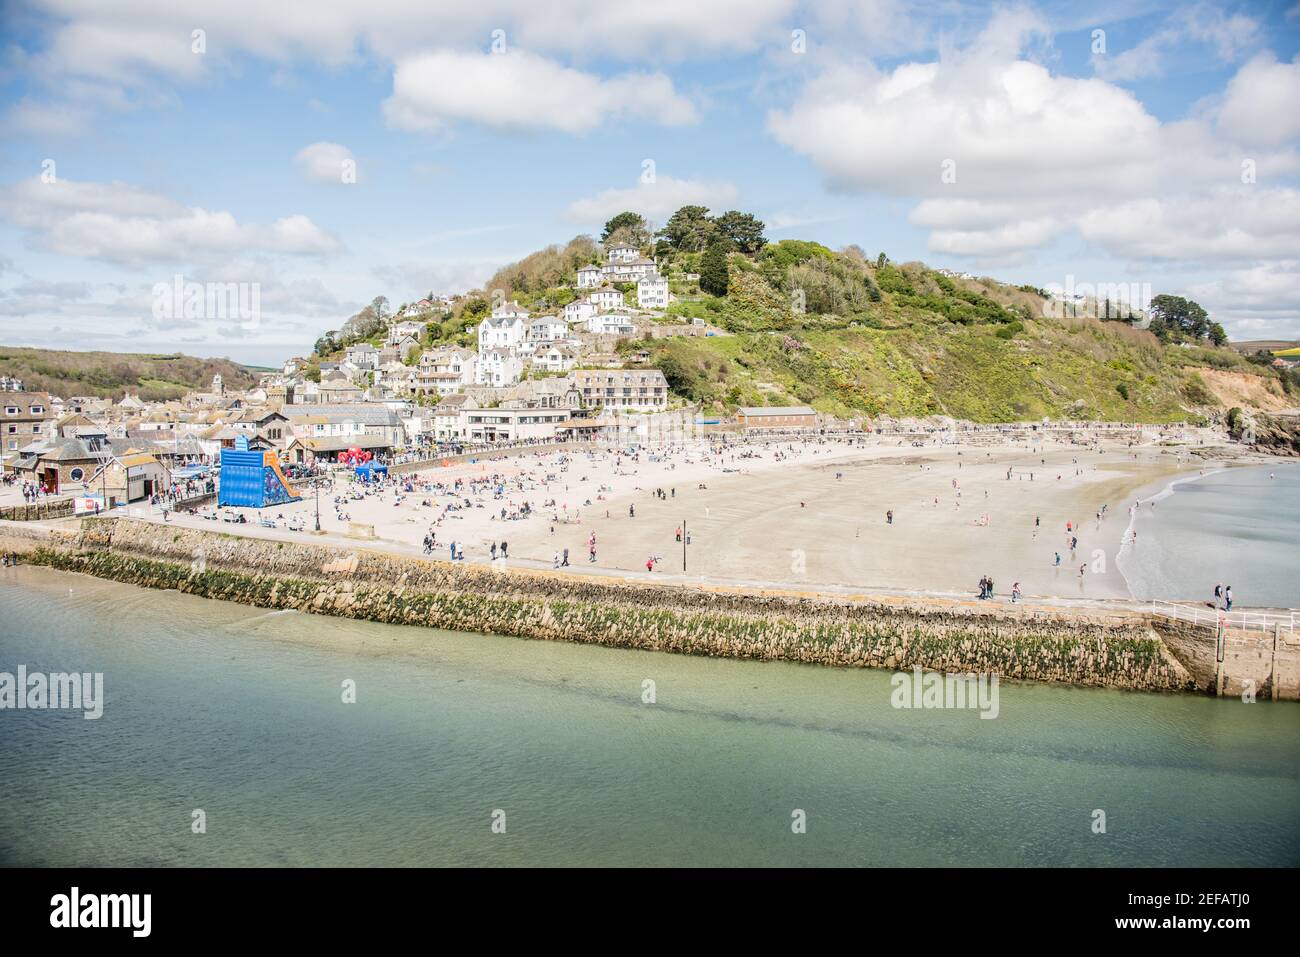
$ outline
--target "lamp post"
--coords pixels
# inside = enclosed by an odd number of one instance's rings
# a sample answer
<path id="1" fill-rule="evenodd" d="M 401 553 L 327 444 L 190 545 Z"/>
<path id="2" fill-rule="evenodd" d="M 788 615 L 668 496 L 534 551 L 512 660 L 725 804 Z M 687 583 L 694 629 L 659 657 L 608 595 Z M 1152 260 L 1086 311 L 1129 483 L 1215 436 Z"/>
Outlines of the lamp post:
<path id="1" fill-rule="evenodd" d="M 319 485 L 319 477 L 317 477 L 313 483 L 315 491 L 315 531 L 319 533 L 320 529 L 319 495 L 320 488 Z"/>
<path id="2" fill-rule="evenodd" d="M 688 534 L 686 521 L 683 519 L 682 526 L 682 545 L 683 573 L 685 573 L 687 569 L 687 550 Z"/>

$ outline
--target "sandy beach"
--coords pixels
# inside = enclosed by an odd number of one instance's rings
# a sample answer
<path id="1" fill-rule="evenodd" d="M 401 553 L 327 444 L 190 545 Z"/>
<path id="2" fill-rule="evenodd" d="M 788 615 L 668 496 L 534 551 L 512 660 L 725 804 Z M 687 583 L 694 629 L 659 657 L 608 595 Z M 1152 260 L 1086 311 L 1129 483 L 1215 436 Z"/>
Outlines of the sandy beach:
<path id="1" fill-rule="evenodd" d="M 1082 442 L 1051 436 L 1034 441 L 929 439 L 918 447 L 896 437 L 767 440 L 721 446 L 704 440 L 663 447 L 573 449 L 435 467 L 392 478 L 384 487 L 364 492 L 342 472 L 321 498 L 321 533 L 329 542 L 363 544 L 348 534 L 354 522 L 373 526 L 375 536 L 363 545 L 418 555 L 429 532 L 435 536 L 432 558 L 447 559 L 454 540 L 468 561 L 492 561 L 491 543 L 508 542 L 507 565 L 551 567 L 567 548 L 570 572 L 828 591 L 872 591 L 973 596 L 983 575 L 992 577 L 998 599 L 1007 601 L 1016 582 L 1025 598 L 1126 599 L 1130 594 L 1114 560 L 1126 537 L 1137 491 L 1179 475 L 1194 475 L 1239 461 L 1256 460 L 1208 432 L 1162 433 L 1152 430 L 1138 444 L 1100 434 Z M 315 498 L 262 511 L 278 523 L 275 529 L 172 515 L 171 522 L 242 534 L 314 539 Z M 129 514 L 158 522 L 157 511 L 136 505 Z M 683 573 L 683 545 L 676 535 L 684 523 L 689 537 Z M 596 561 L 589 561 L 591 535 L 595 534 Z M 291 521 L 308 531 L 288 531 Z"/>

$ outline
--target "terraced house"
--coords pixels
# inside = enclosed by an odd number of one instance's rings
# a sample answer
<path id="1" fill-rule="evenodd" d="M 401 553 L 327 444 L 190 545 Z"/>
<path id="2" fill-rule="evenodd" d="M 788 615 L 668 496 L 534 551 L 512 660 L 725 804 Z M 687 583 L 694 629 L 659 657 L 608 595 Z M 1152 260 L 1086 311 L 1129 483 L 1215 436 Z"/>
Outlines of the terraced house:
<path id="1" fill-rule="evenodd" d="M 18 450 L 31 443 L 46 438 L 50 433 L 54 416 L 48 394 L 43 392 L 6 392 L 0 393 L 0 438 L 3 442 L 3 454 L 6 462 L 15 457 Z"/>
<path id="2" fill-rule="evenodd" d="M 668 385 L 662 372 L 656 369 L 608 369 L 604 370 L 577 370 L 573 374 L 585 408 L 602 408 L 610 410 L 657 411 L 668 407 Z"/>

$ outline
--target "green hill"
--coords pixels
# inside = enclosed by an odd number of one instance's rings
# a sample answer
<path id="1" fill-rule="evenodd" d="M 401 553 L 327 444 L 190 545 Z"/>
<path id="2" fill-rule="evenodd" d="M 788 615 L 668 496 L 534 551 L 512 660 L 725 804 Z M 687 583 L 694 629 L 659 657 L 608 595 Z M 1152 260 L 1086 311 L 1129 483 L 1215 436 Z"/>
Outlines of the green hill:
<path id="1" fill-rule="evenodd" d="M 1148 331 L 1126 320 L 1063 316 L 1041 289 L 943 274 L 920 263 L 894 264 L 882 253 L 873 259 L 853 245 L 837 252 L 810 240 L 765 241 L 761 221 L 735 210 L 712 217 L 704 206 L 680 208 L 657 233 L 636 213 L 623 212 L 607 223 L 602 243 L 628 243 L 656 261 L 675 298 L 661 324 L 685 324 L 700 318 L 723 334 L 640 339 L 619 344 L 628 364 L 661 368 L 675 396 L 710 412 L 729 412 L 740 406 L 805 404 L 845 418 L 857 414 L 917 417 L 941 415 L 981 422 L 1058 418 L 1159 422 L 1213 418 L 1235 405 L 1273 411 L 1300 406 L 1300 373 L 1272 368 L 1267 353 L 1244 354 L 1231 348 L 1221 327 L 1196 303 L 1170 294 L 1153 298 Z M 498 290 L 537 314 L 553 312 L 574 299 L 577 268 L 604 261 L 603 247 L 582 235 L 563 246 L 551 246 L 497 271 L 483 291 L 472 292 L 427 326 L 425 341 L 466 343 Z M 346 338 L 332 333 L 317 344 L 321 355 L 374 331 L 361 313 L 345 326 Z M 1104 301 L 1093 313 L 1113 316 L 1112 304 Z M 618 285 L 635 302 L 635 284 Z"/>
<path id="2" fill-rule="evenodd" d="M 202 359 L 177 353 L 169 355 L 63 351 L 0 346 L 0 375 L 20 378 L 27 390 L 46 392 L 66 398 L 75 395 L 120 399 L 127 391 L 145 400 L 162 400 L 178 398 L 187 392 L 208 389 L 215 374 L 220 374 L 226 387 L 234 389 L 249 388 L 256 384 L 257 376 L 247 368 L 228 359 Z"/>
<path id="3" fill-rule="evenodd" d="M 1192 340 L 1164 341 L 1128 322 L 1052 316 L 1040 291 L 990 280 L 958 280 L 916 264 L 878 266 L 828 251 L 818 254 L 832 269 L 820 268 L 811 275 L 834 280 L 816 292 L 817 312 L 799 312 L 785 303 L 796 286 L 782 290 L 770 280 L 761 256 L 757 266 L 731 257 L 727 295 L 677 303 L 673 311 L 699 314 L 732 335 L 648 340 L 625 347 L 629 353 L 649 352 L 643 363 L 661 368 L 677 394 L 720 412 L 741 405 L 806 404 L 837 415 L 946 416 L 983 422 L 1072 417 L 1157 422 L 1199 418 L 1225 407 L 1206 378 L 1228 371 L 1259 380 L 1259 388 L 1271 395 L 1300 394 L 1300 382 L 1230 349 Z M 815 302 L 805 289 L 805 306 Z M 808 278 L 796 275 L 785 284 Z"/>

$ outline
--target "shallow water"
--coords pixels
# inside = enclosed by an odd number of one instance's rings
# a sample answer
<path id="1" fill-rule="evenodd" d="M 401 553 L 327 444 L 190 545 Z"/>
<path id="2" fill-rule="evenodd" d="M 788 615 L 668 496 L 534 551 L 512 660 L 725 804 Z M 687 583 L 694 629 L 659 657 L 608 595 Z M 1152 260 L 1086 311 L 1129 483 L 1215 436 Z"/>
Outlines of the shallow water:
<path id="1" fill-rule="evenodd" d="M 1300 608 L 1300 465 L 1285 464 L 1260 467 L 1236 468 L 1183 480 L 1144 492 L 1134 527 L 1138 534 L 1137 546 L 1125 545 L 1118 562 L 1134 596 L 1141 599 L 1194 600 L 1212 601 L 1215 583 L 1233 586 L 1234 607 Z"/>
<path id="2" fill-rule="evenodd" d="M 0 572 L 0 670 L 103 671 L 107 701 L 99 721 L 70 712 L 0 710 L 0 863 L 52 865 L 508 865 L 1300 865 L 1300 706 L 1003 683 L 996 721 L 965 711 L 894 709 L 889 673 L 722 660 L 444 632 L 262 610 L 24 566 Z M 191 834 L 191 811 L 206 811 L 207 834 Z M 357 703 L 341 703 L 343 680 L 356 681 Z M 806 812 L 807 833 L 791 833 L 794 810 Z M 1093 834 L 1094 809 L 1105 810 L 1107 834 Z M 505 811 L 506 833 L 491 832 L 495 810 Z M 655 681 L 656 703 L 642 702 L 644 680 Z"/>

